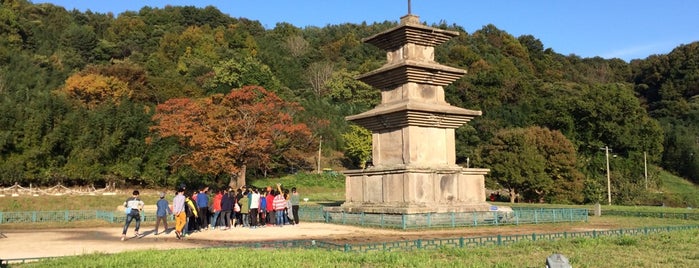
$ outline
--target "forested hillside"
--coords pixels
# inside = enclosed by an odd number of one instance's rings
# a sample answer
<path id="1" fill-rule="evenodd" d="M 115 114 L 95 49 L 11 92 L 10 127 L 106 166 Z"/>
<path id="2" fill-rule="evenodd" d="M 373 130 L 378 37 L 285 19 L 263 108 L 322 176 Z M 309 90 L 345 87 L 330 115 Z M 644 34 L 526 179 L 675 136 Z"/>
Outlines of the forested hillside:
<path id="1" fill-rule="evenodd" d="M 248 179 L 285 173 L 291 170 L 313 170 L 319 144 L 325 156 L 346 151 L 344 137 L 353 130 L 343 117 L 365 111 L 379 103 L 379 92 L 352 78 L 384 65 L 385 52 L 360 40 L 397 25 L 397 20 L 370 24 L 347 24 L 300 28 L 283 22 L 268 30 L 252 18 L 231 18 L 214 7 L 182 7 L 148 8 L 116 15 L 66 10 L 52 4 L 36 4 L 22 0 L 0 0 L 0 185 L 22 184 L 117 185 L 170 186 L 186 180 L 225 185 L 233 177 L 248 174 Z M 628 63 L 619 59 L 583 58 L 573 55 L 560 55 L 531 35 L 515 37 L 491 24 L 470 33 L 458 25 L 430 25 L 460 32 L 460 36 L 436 48 L 437 62 L 469 70 L 467 75 L 445 89 L 451 105 L 483 111 L 483 115 L 457 130 L 457 156 L 459 164 L 491 168 L 487 183 L 493 189 L 509 189 L 524 201 L 579 203 L 606 200 L 606 163 L 604 147 L 610 148 L 610 172 L 613 203 L 658 203 L 653 194 L 659 187 L 658 168 L 665 169 L 699 184 L 699 43 L 681 45 L 667 55 L 656 55 Z M 195 117 L 197 122 L 224 122 L 226 131 L 203 124 L 199 131 L 210 131 L 206 140 L 177 122 Z M 245 121 L 248 115 L 271 109 L 266 107 L 284 107 L 282 113 Z M 348 158 L 346 168 L 356 168 L 364 163 Z M 253 129 L 248 123 L 265 122 L 271 127 Z M 649 165 L 647 181 L 644 175 L 644 155 Z M 165 112 L 174 114 L 173 120 L 163 121 Z M 263 106 L 272 99 L 281 106 Z M 353 147 L 348 157 L 362 154 Z"/>

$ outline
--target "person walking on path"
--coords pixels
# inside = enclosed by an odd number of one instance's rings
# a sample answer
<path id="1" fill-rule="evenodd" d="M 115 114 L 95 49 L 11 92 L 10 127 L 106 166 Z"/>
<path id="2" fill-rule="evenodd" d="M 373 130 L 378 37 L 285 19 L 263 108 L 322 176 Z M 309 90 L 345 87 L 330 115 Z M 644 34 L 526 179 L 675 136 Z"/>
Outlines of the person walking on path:
<path id="1" fill-rule="evenodd" d="M 291 195 L 290 200 L 292 211 L 293 219 L 295 223 L 295 224 L 299 224 L 299 218 L 298 213 L 300 202 L 300 196 L 298 192 L 297 191 L 296 187 L 292 187 L 292 191 Z"/>
<path id="2" fill-rule="evenodd" d="M 198 208 L 199 220 L 200 228 L 204 230 L 208 230 L 209 222 L 208 216 L 209 204 L 208 187 L 203 187 L 199 192 L 196 197 L 196 203 Z"/>
<path id="3" fill-rule="evenodd" d="M 140 216 L 140 212 L 144 206 L 144 202 L 140 200 L 139 195 L 139 190 L 134 190 L 131 197 L 127 199 L 124 203 L 124 208 L 125 206 L 127 212 L 126 214 L 126 218 L 122 233 L 121 240 L 124 241 L 129 226 L 132 220 L 136 219 L 135 228 L 135 237 L 143 237 L 139 232 L 141 220 Z"/>
<path id="4" fill-rule="evenodd" d="M 185 208 L 185 203 L 184 188 L 177 189 L 177 195 L 173 199 L 173 207 L 172 212 L 175 216 L 175 233 L 178 239 L 181 239 L 182 235 L 183 227 L 184 229 L 187 219 Z"/>
<path id="5" fill-rule="evenodd" d="M 167 216 L 172 214 L 168 201 L 165 198 L 165 192 L 161 192 L 159 196 L 160 196 L 160 198 L 156 203 L 157 210 L 156 211 L 156 218 L 155 235 L 159 234 L 158 230 L 161 221 L 163 222 L 164 230 L 165 231 L 167 231 L 168 227 L 167 220 Z"/>
<path id="6" fill-rule="evenodd" d="M 194 202 L 189 196 L 185 196 L 185 205 L 186 221 L 183 236 L 190 234 L 194 231 L 199 230 L 198 215 L 196 204 Z"/>

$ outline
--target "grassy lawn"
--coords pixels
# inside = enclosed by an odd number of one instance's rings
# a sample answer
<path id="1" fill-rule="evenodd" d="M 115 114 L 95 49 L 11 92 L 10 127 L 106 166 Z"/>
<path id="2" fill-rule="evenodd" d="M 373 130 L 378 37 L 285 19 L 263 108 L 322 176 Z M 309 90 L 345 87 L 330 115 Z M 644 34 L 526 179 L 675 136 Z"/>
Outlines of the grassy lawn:
<path id="1" fill-rule="evenodd" d="M 662 183 L 659 191 L 653 194 L 655 199 L 662 199 L 662 202 L 670 206 L 685 207 L 699 208 L 699 186 L 681 178 L 675 176 L 662 170 L 659 176 Z"/>
<path id="2" fill-rule="evenodd" d="M 74 257 L 70 257 L 12 266 L 13 267 L 147 267 L 163 265 L 169 267 L 262 267 L 544 267 L 546 258 L 554 253 L 560 253 L 567 257 L 573 267 L 699 267 L 699 252 L 695 249 L 699 241 L 699 230 L 692 230 L 632 236 L 617 236 L 592 239 L 586 238 L 574 238 L 551 241 L 522 242 L 509 245 L 473 248 L 439 248 L 439 249 L 385 252 L 349 253 L 316 249 L 252 249 L 248 248 L 226 249 L 194 249 L 159 251 L 155 250 L 135 251 L 116 254 L 93 254 Z"/>
<path id="3" fill-rule="evenodd" d="M 50 211 L 73 210 L 103 210 L 110 211 L 115 210 L 130 196 L 133 189 L 122 189 L 114 195 L 62 195 L 58 196 L 50 195 L 31 196 L 25 195 L 0 197 L 0 211 Z M 298 174 L 294 176 L 288 176 L 280 178 L 255 179 L 250 184 L 259 188 L 270 186 L 276 187 L 276 183 L 281 183 L 286 190 L 296 186 L 302 198 L 308 198 L 307 205 L 341 203 L 344 199 L 344 177 L 331 174 L 318 175 L 314 174 Z M 158 193 L 164 190 L 167 194 L 166 199 L 171 202 L 175 194 L 173 189 L 135 189 L 140 191 L 140 196 L 146 205 L 154 205 L 159 198 Z"/>

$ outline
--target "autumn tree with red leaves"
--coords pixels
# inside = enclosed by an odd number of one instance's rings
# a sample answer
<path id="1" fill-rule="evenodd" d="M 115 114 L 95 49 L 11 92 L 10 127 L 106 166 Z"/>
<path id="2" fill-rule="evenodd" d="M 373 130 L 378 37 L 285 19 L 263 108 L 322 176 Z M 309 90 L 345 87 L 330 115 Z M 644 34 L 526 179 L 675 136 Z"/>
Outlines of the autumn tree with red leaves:
<path id="1" fill-rule="evenodd" d="M 264 169 L 272 159 L 292 163 L 308 156 L 315 150 L 311 132 L 305 124 L 294 122 L 293 117 L 295 113 L 303 109 L 298 104 L 285 101 L 260 86 L 248 86 L 241 89 L 236 89 L 225 95 L 219 94 L 199 99 L 171 99 L 159 105 L 153 119 L 156 123 L 150 130 L 162 137 L 177 137 L 183 146 L 188 149 L 188 154 L 177 157 L 199 172 L 216 176 L 226 174 L 231 175 L 229 185 L 235 189 L 246 184 L 245 175 L 248 164 L 254 164 Z"/>

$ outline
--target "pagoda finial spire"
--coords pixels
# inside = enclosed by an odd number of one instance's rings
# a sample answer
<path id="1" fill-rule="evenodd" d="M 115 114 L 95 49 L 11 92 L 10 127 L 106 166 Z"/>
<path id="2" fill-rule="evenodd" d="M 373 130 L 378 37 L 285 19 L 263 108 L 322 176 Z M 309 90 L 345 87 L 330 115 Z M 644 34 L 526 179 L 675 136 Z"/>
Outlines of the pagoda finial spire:
<path id="1" fill-rule="evenodd" d="M 402 25 L 409 24 L 419 24 L 419 17 L 415 15 L 412 14 L 411 5 L 411 0 L 408 0 L 408 14 L 405 15 L 401 17 L 401 23 Z"/>

